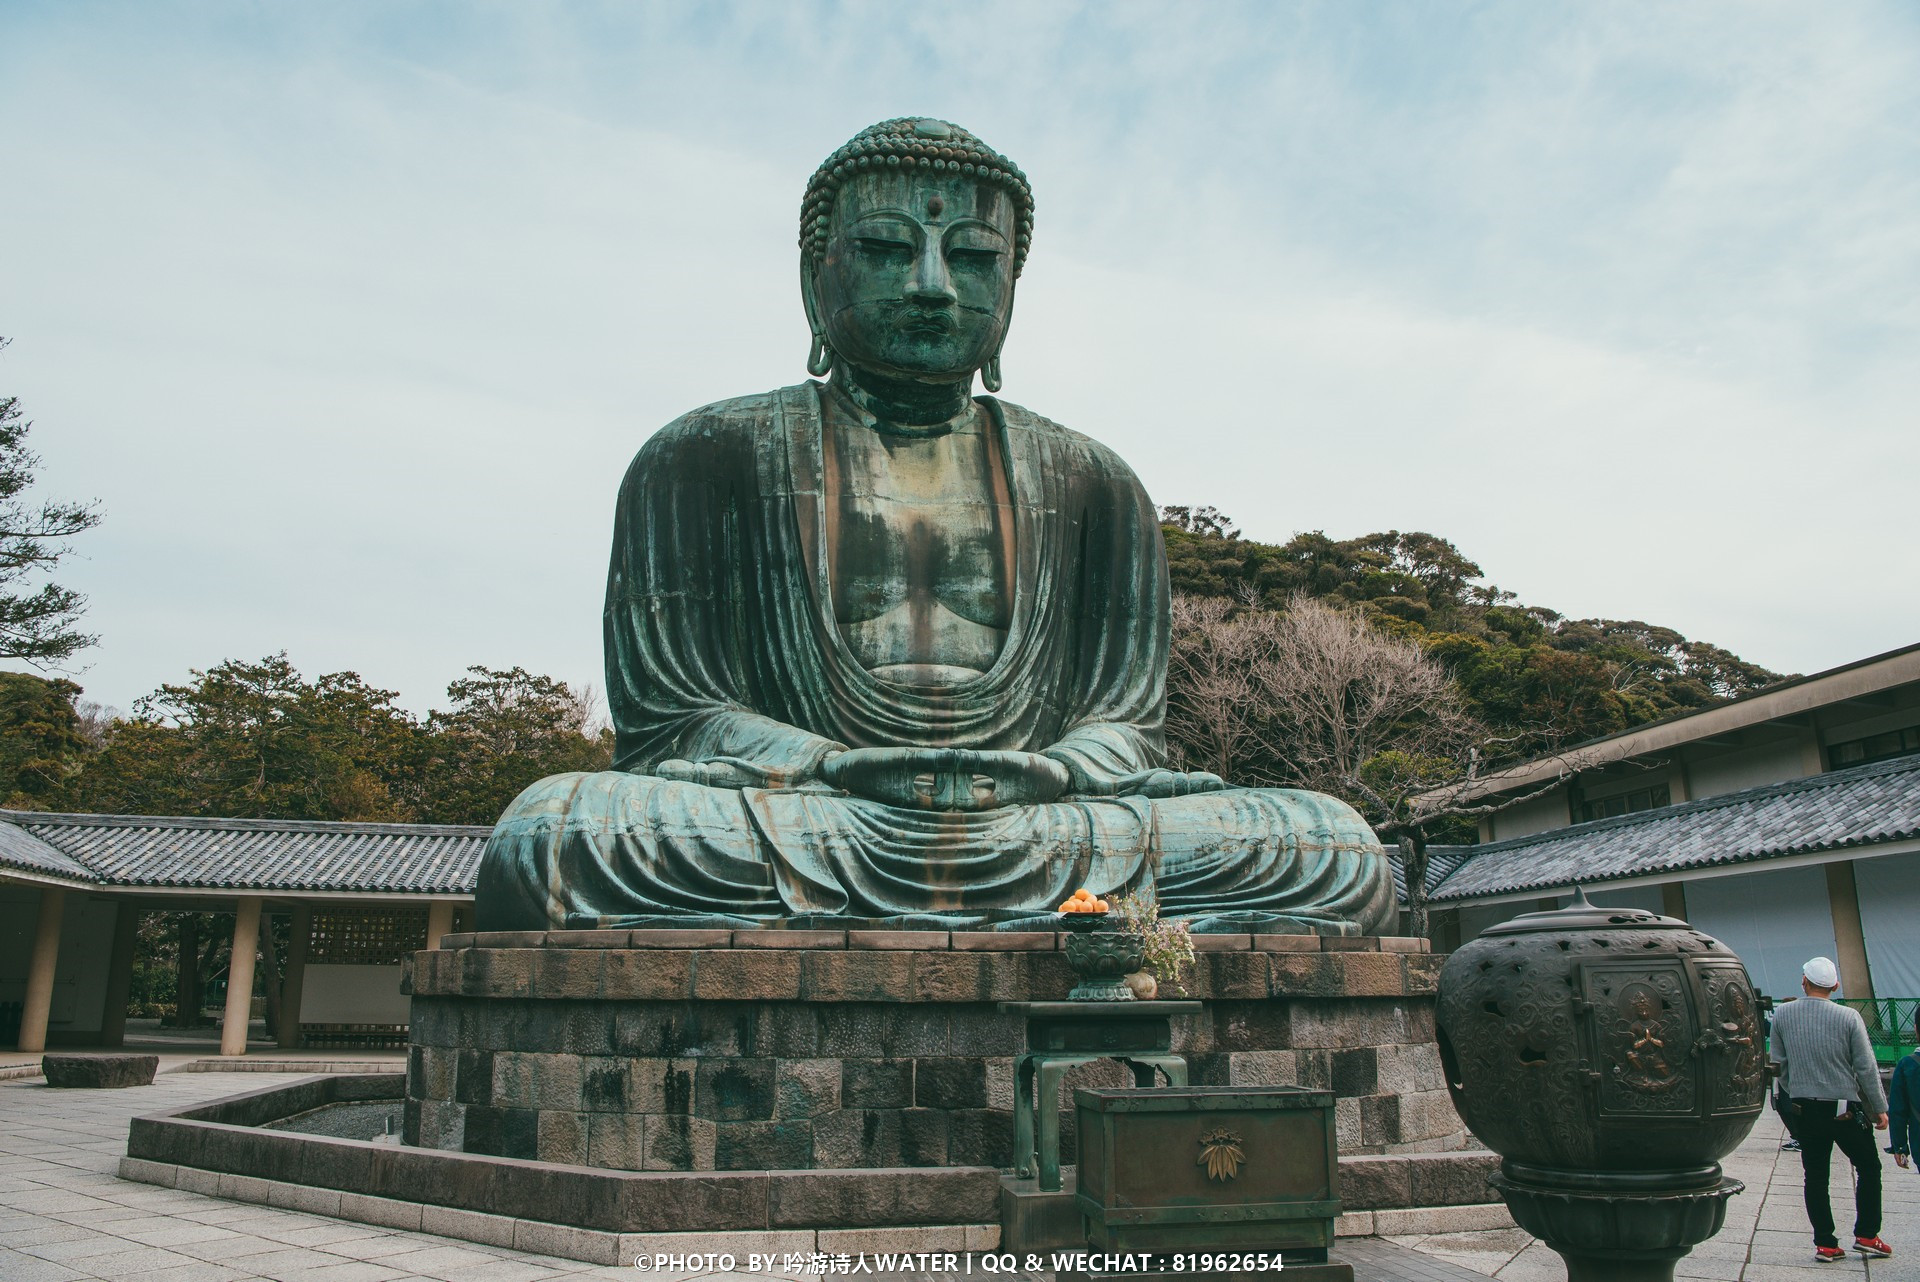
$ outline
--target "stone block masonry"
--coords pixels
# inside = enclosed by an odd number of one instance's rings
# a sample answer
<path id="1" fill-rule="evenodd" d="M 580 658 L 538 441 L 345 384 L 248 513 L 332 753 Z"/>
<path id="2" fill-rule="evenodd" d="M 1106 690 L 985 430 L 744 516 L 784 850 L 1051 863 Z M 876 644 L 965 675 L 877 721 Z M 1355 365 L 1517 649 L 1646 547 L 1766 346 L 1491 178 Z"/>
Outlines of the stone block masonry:
<path id="1" fill-rule="evenodd" d="M 405 1122 L 408 1141 L 432 1148 L 634 1171 L 1010 1167 L 1013 1060 L 1026 1043 L 1022 1018 L 997 1009 L 996 1002 L 1063 999 L 1074 982 L 1054 933 L 599 930 L 446 936 L 443 949 L 416 953 L 409 976 L 413 1005 Z M 1205 937 L 1182 994 L 1206 1001 L 1203 1015 L 1175 1020 L 1175 1049 L 1187 1056 L 1194 1085 L 1299 1085 L 1335 1091 L 1343 1154 L 1427 1153 L 1462 1148 L 1467 1139 L 1446 1095 L 1433 1038 L 1433 979 L 1440 961 L 1421 940 L 1242 935 Z M 1121 1066 L 1109 1062 L 1076 1069 L 1067 1086 L 1130 1085 Z M 1074 1160 L 1071 1108 L 1062 1110 L 1062 1158 Z"/>

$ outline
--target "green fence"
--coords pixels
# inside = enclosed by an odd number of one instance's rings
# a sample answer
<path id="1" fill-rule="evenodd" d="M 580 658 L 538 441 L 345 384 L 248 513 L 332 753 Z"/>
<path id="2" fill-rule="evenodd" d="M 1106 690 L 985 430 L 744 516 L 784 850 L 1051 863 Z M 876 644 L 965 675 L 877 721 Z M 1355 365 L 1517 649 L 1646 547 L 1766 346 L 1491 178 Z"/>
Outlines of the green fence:
<path id="1" fill-rule="evenodd" d="M 1882 1064 L 1891 1064 L 1916 1047 L 1914 1024 L 1916 1013 L 1920 1008 L 1920 998 L 1843 999 L 1837 999 L 1842 1004 L 1859 1011 L 1865 1020 L 1877 1060 Z"/>

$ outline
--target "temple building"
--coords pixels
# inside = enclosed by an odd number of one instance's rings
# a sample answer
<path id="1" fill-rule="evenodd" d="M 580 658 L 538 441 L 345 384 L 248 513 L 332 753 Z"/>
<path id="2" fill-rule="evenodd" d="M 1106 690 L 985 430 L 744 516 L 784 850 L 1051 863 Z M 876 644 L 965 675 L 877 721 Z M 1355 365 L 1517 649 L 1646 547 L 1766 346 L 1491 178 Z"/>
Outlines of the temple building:
<path id="1" fill-rule="evenodd" d="M 1904 1024 L 1910 1039 L 1914 1002 L 1920 995 L 1920 744 L 1920 644 L 1773 686 L 1718 706 L 1636 728 L 1491 774 L 1476 786 L 1477 801 L 1515 803 L 1484 818 L 1478 845 L 1430 848 L 1429 899 L 1435 948 L 1449 949 L 1520 913 L 1563 904 L 1576 884 L 1598 903 L 1645 908 L 1684 918 L 1726 942 L 1745 960 L 1758 990 L 1779 999 L 1798 994 L 1800 965 L 1815 954 L 1836 959 L 1847 1000 L 1880 999 L 1889 1032 Z"/>
<path id="2" fill-rule="evenodd" d="M 409 1003 L 400 988 L 402 959 L 462 926 L 488 828 L 472 827 L 0 812 L 0 1049 L 122 1045 L 135 960 L 137 923 L 142 913 L 165 910 L 231 914 L 239 983 L 227 982 L 220 1034 L 222 1054 L 245 1053 L 247 1020 L 256 1003 L 275 1009 L 279 1046 L 367 1047 L 404 1045 Z M 268 999 L 252 998 L 255 956 L 269 974 L 285 974 Z M 288 917 L 286 957 L 279 958 L 272 918 Z"/>

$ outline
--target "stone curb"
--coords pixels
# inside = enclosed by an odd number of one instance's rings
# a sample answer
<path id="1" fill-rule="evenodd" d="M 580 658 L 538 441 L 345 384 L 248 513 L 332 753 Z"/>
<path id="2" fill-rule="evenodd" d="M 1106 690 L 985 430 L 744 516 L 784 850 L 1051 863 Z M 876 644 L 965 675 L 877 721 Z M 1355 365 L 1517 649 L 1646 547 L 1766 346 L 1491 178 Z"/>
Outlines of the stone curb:
<path id="1" fill-rule="evenodd" d="M 1504 1203 L 1347 1212 L 1336 1218 L 1335 1237 L 1350 1238 L 1397 1235 L 1425 1235 L 1505 1229 L 1517 1227 Z"/>
<path id="2" fill-rule="evenodd" d="M 119 1178 L 240 1202 L 271 1206 L 348 1221 L 412 1231 L 595 1264 L 628 1267 L 640 1255 L 757 1254 L 988 1251 L 998 1248 L 1001 1230 L 997 1224 L 937 1225 L 855 1229 L 816 1229 L 715 1233 L 618 1233 L 395 1200 L 252 1177 L 232 1175 L 124 1156 L 118 1167 Z"/>
<path id="3" fill-rule="evenodd" d="M 404 1059 L 397 1055 L 393 1059 L 365 1061 L 335 1061 L 253 1058 L 245 1057 L 196 1059 L 161 1071 L 165 1073 L 251 1072 L 262 1073 L 335 1074 L 368 1074 L 394 1072 L 404 1066 Z"/>
<path id="4" fill-rule="evenodd" d="M 331 1103 L 354 1100 L 400 1100 L 404 1075 L 394 1073 L 375 1076 L 319 1076 L 130 1119 L 126 1155 L 183 1172 L 224 1196 L 232 1181 L 253 1179 L 304 1188 L 301 1205 L 335 1204 L 342 1195 L 425 1204 L 423 1224 L 444 1208 L 489 1217 L 483 1226 L 497 1233 L 501 1222 L 523 1219 L 545 1221 L 558 1213 L 575 1225 L 601 1233 L 655 1235 L 695 1224 L 730 1233 L 896 1228 L 985 1221 L 997 1204 L 997 1171 L 988 1167 L 940 1166 L 815 1169 L 767 1164 L 727 1171 L 634 1170 L 385 1144 L 272 1129 L 269 1122 Z"/>

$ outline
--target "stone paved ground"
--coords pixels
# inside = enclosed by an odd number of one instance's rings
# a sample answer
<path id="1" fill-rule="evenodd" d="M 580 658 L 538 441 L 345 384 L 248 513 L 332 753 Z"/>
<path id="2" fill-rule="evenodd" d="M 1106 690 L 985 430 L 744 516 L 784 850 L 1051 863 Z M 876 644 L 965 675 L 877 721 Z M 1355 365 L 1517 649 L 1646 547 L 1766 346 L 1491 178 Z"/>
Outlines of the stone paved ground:
<path id="1" fill-rule="evenodd" d="M 437 1279 L 441 1282 L 531 1282 L 547 1278 L 633 1277 L 635 1273 L 420 1234 L 396 1231 L 122 1181 L 115 1174 L 130 1116 L 293 1080 L 294 1074 L 162 1073 L 153 1087 L 118 1091 L 52 1091 L 36 1078 L 0 1082 L 0 1282 L 149 1279 L 159 1282 L 400 1282 L 405 1279 Z M 1802 1282 L 1868 1274 L 1868 1282 L 1920 1282 L 1920 1176 L 1886 1165 L 1886 1236 L 1901 1253 L 1891 1260 L 1816 1266 L 1801 1201 L 1798 1156 L 1779 1151 L 1780 1125 L 1769 1113 L 1727 1166 L 1749 1189 L 1730 1203 L 1727 1228 L 1681 1263 L 1678 1275 L 1707 1282 Z M 1512 1282 L 1559 1282 L 1565 1275 L 1558 1257 L 1517 1230 L 1348 1241 L 1341 1247 L 1361 1278 L 1391 1282 L 1469 1282 L 1488 1275 Z M 1844 1229 L 1850 1225 L 1851 1194 L 1838 1189 L 1834 1207 Z M 687 1275 L 653 1275 L 662 1282 Z"/>
<path id="2" fill-rule="evenodd" d="M 143 1282 L 396 1282 L 427 1278 L 447 1282 L 530 1282 L 548 1278 L 635 1277 L 634 1270 L 606 1268 L 421 1234 L 380 1228 L 119 1180 L 114 1172 L 123 1153 L 129 1117 L 297 1079 L 292 1073 L 165 1072 L 186 1057 L 169 1055 L 153 1087 L 113 1091 L 52 1091 L 36 1078 L 0 1081 L 0 1282 L 139 1279 Z M 1391 1243 L 1369 1239 L 1354 1257 L 1366 1282 L 1479 1282 L 1480 1274 Z M 968 1275 L 891 1274 L 871 1282 L 957 1282 Z M 1050 1282 L 1052 1273 L 997 1275 L 994 1282 Z M 709 1274 L 701 1282 L 769 1282 L 744 1275 Z M 680 1282 L 692 1275 L 652 1273 L 656 1282 Z"/>
<path id="3" fill-rule="evenodd" d="M 1868 1261 L 1858 1255 L 1836 1264 L 1817 1264 L 1812 1257 L 1812 1235 L 1802 1203 L 1802 1172 L 1798 1154 L 1778 1148 L 1785 1134 L 1777 1116 L 1769 1111 L 1725 1166 L 1728 1174 L 1747 1183 L 1746 1191 L 1730 1200 L 1725 1228 L 1679 1263 L 1675 1277 L 1713 1282 L 1815 1282 L 1816 1278 L 1877 1282 L 1920 1282 L 1920 1175 L 1897 1168 L 1890 1157 L 1883 1157 L 1884 1225 L 1881 1236 L 1896 1249 L 1894 1258 Z M 1507 1282 L 1565 1282 L 1565 1269 L 1559 1257 L 1523 1232 L 1513 1230 L 1392 1238 L 1393 1243 Z M 1850 1245 L 1853 1205 L 1849 1165 L 1836 1152 L 1832 1203 L 1843 1244 Z"/>
<path id="4" fill-rule="evenodd" d="M 80 1279 L 152 1282 L 239 1282 L 244 1279 L 271 1279 L 275 1282 L 396 1282 L 401 1279 L 438 1279 L 447 1282 L 519 1282 L 588 1275 L 632 1277 L 634 1273 L 414 1233 L 400 1232 L 122 1181 L 113 1173 L 124 1151 L 128 1119 L 133 1115 L 296 1080 L 296 1074 L 162 1073 L 153 1087 L 111 1091 L 53 1091 L 37 1078 L 0 1082 L 0 1280 L 7 1282 L 67 1282 Z"/>

